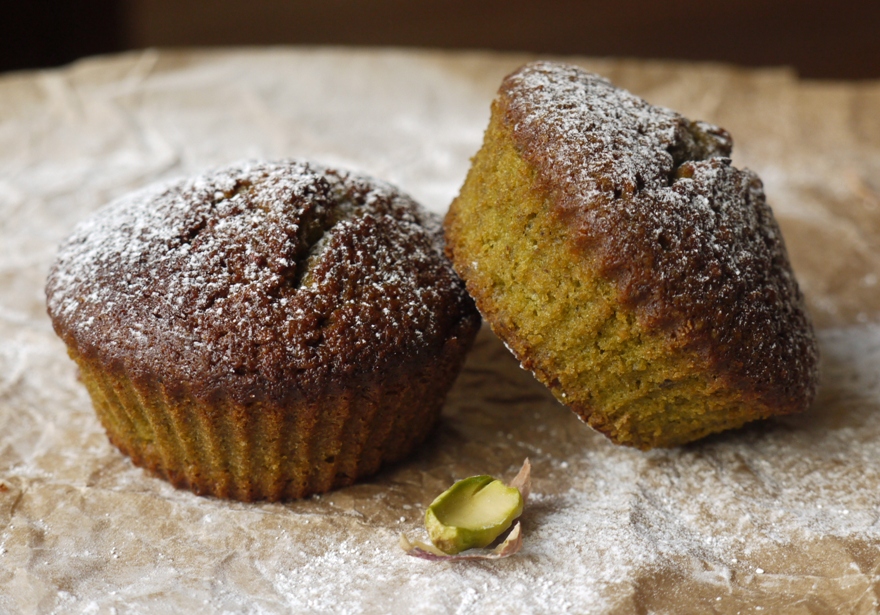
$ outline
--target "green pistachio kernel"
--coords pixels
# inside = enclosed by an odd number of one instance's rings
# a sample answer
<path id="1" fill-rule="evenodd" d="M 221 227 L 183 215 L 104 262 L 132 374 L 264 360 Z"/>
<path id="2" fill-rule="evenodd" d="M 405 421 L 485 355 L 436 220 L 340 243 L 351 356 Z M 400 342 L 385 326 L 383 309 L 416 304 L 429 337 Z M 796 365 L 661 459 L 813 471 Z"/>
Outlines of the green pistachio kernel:
<path id="1" fill-rule="evenodd" d="M 455 554 L 467 549 L 486 547 L 511 526 L 514 520 L 521 515 L 524 503 L 520 491 L 515 487 L 509 487 L 499 480 L 484 475 L 467 478 L 459 481 L 435 499 L 427 510 L 425 518 L 426 529 L 434 545 L 446 554 Z"/>

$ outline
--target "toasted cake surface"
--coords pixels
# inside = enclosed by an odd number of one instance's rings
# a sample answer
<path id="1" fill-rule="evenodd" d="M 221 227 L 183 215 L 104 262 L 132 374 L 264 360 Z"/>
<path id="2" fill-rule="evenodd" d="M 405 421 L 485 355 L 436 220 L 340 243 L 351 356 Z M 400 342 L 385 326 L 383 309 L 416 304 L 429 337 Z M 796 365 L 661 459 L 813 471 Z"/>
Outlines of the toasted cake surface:
<path id="1" fill-rule="evenodd" d="M 468 298 L 461 293 L 461 284 L 443 257 L 440 222 L 387 184 L 304 163 L 291 162 L 243 165 L 122 200 L 80 226 L 62 248 L 48 279 L 48 308 L 61 337 L 86 358 L 98 358 L 107 367 L 124 362 L 128 373 L 160 375 L 167 384 L 188 383 L 190 394 L 206 399 L 219 387 L 239 402 L 295 399 L 331 388 L 336 378 L 369 377 L 392 365 L 416 369 L 419 360 L 429 360 L 468 313 Z"/>

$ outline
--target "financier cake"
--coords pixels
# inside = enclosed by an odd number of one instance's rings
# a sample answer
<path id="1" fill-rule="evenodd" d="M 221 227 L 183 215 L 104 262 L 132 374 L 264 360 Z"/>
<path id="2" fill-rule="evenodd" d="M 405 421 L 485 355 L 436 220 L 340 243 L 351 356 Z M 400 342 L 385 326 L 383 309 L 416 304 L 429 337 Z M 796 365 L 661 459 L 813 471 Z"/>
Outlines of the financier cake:
<path id="1" fill-rule="evenodd" d="M 585 421 L 617 443 L 642 448 L 677 445 L 757 419 L 804 410 L 814 397 L 817 385 L 817 346 L 802 296 L 789 263 L 780 230 L 767 203 L 760 180 L 753 172 L 731 166 L 731 137 L 720 128 L 657 107 L 578 67 L 555 63 L 533 63 L 506 77 L 496 97 L 482 147 L 446 219 L 447 251 L 484 317 L 525 367 Z"/>
<path id="2" fill-rule="evenodd" d="M 441 221 L 387 183 L 299 161 L 242 164 L 121 199 L 80 225 L 62 247 L 48 277 L 47 302 L 52 323 L 78 366 L 109 439 L 138 465 L 197 493 L 244 500 L 297 498 L 347 484 L 407 455 L 429 432 L 479 326 L 479 315 L 443 252 Z"/>

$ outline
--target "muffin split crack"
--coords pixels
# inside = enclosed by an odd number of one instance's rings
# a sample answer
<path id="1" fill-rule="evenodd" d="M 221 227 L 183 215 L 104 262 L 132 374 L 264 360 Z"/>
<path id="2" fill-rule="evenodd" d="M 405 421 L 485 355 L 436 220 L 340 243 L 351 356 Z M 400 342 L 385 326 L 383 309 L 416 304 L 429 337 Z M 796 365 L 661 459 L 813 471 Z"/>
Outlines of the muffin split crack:
<path id="1" fill-rule="evenodd" d="M 615 442 L 645 449 L 680 444 L 757 419 L 804 410 L 816 395 L 818 358 L 815 337 L 777 225 L 756 174 L 731 165 L 732 140 L 725 130 L 650 104 L 603 79 L 574 66 L 544 62 L 527 65 L 505 79 L 492 106 L 490 124 L 466 180 L 446 218 L 447 252 L 484 317 L 526 368 L 584 420 Z"/>
<path id="2" fill-rule="evenodd" d="M 152 188 L 120 200 L 81 224 L 60 250 L 47 283 L 48 310 L 54 326 L 76 362 L 110 440 L 136 463 L 194 492 L 244 500 L 296 498 L 347 484 L 405 456 L 428 435 L 479 327 L 479 316 L 443 252 L 441 221 L 394 188 L 378 180 L 307 163 L 284 161 L 238 165 L 162 188 Z"/>

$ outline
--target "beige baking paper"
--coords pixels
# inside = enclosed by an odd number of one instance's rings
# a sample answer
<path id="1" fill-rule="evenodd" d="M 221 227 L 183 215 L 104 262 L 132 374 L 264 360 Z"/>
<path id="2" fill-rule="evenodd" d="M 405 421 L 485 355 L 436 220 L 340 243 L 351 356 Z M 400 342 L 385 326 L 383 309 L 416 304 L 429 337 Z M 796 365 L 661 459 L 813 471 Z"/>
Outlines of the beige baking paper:
<path id="1" fill-rule="evenodd" d="M 153 52 L 90 60 L 65 69 L 0 76 L 0 613 L 754 613 L 874 613 L 880 597 L 880 83 L 805 83 L 786 70 L 745 71 L 719 66 L 573 59 L 654 102 L 727 127 L 735 137 L 734 163 L 758 171 L 783 229 L 795 268 L 819 328 L 823 360 L 822 390 L 813 409 L 801 416 L 766 422 L 678 449 L 646 453 L 612 446 L 552 399 L 485 328 L 445 408 L 441 426 L 415 457 L 351 488 L 289 504 L 245 504 L 198 497 L 146 475 L 110 446 L 44 311 L 43 284 L 56 247 L 77 222 L 113 198 L 145 184 L 245 158 L 302 157 L 364 171 L 392 181 L 441 214 L 455 195 L 479 143 L 500 78 L 529 58 L 507 55 L 287 49 L 204 52 Z M 533 464 L 533 495 L 523 519 L 524 545 L 519 555 L 495 562 L 432 563 L 405 556 L 397 541 L 401 531 L 418 538 L 425 506 L 455 479 L 486 472 L 510 480 L 527 455 Z"/>

